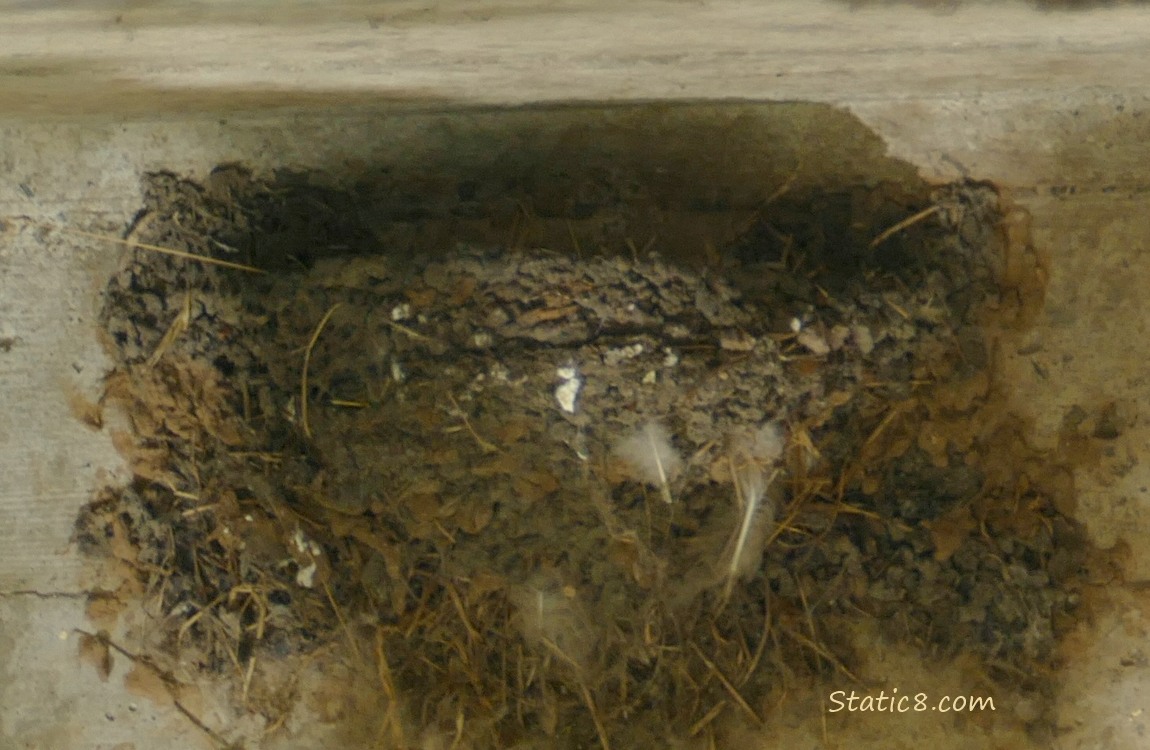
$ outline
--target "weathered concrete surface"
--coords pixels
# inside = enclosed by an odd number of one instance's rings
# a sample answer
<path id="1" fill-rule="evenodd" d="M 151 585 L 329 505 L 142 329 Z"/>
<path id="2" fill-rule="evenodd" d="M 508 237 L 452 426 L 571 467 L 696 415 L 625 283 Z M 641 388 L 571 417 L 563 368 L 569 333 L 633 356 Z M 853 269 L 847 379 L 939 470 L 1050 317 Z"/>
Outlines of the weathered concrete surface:
<path id="1" fill-rule="evenodd" d="M 1053 259 L 1047 310 L 1031 341 L 1009 357 L 1010 376 L 1031 407 L 1038 442 L 1051 442 L 1071 409 L 1096 410 L 1118 400 L 1131 418 L 1103 468 L 1079 476 L 1080 513 L 1098 544 L 1127 546 L 1126 578 L 1134 584 L 1150 580 L 1150 477 L 1144 459 L 1150 436 L 1145 403 L 1150 236 L 1150 67 L 1150 11 L 1132 7 L 1077 13 L 1039 13 L 1021 4 L 971 5 L 946 14 L 886 5 L 853 12 L 843 4 L 793 1 L 477 3 L 460 2 L 327 5 L 318 10 L 267 3 L 185 5 L 91 4 L 80 9 L 0 8 L 0 342 L 0 460 L 0 748 L 185 748 L 205 742 L 180 716 L 124 692 L 122 660 L 106 686 L 77 662 L 71 628 L 84 626 L 82 591 L 91 584 L 67 542 L 76 509 L 118 461 L 104 434 L 90 433 L 70 416 L 68 393 L 94 394 L 105 361 L 92 333 L 99 290 L 121 251 L 43 229 L 44 223 L 116 230 L 137 210 L 139 172 L 160 168 L 201 175 L 221 161 L 328 168 L 348 159 L 435 154 L 478 127 L 498 130 L 498 113 L 448 114 L 456 106 L 597 100 L 730 98 L 820 101 L 844 107 L 876 131 L 896 155 L 933 180 L 967 176 L 1006 184 L 1034 215 L 1035 239 Z M 1149 677 L 1140 656 L 1150 603 L 1142 587 L 1116 583 L 1074 640 L 1057 720 L 1063 748 L 1142 748 Z M 977 727 L 886 718 L 858 721 L 857 732 L 826 738 L 847 746 L 921 747 L 1018 746 L 1018 736 L 988 736 Z M 900 690 L 970 691 L 961 674 L 916 674 L 904 655 L 885 655 Z M 773 741 L 816 746 L 824 739 L 816 723 L 772 734 Z M 205 700 L 205 716 L 223 721 L 222 709 Z M 284 746 L 315 746 L 303 737 Z"/>
<path id="2" fill-rule="evenodd" d="M 798 99 L 828 101 L 977 101 L 1022 93 L 1057 95 L 1099 87 L 1146 92 L 1150 70 L 1134 63 L 1144 51 L 1150 20 L 1140 8 L 1102 9 L 1087 13 L 1039 13 L 1022 3 L 973 3 L 946 14 L 886 3 L 854 11 L 836 2 L 637 0 L 621 3 L 598 0 L 474 2 L 464 0 L 322 3 L 249 3 L 95 3 L 76 8 L 8 11 L 0 28 L 0 71 L 8 95 L 2 102 L 8 111 L 154 111 L 160 102 L 165 108 L 211 106 L 225 94 L 271 104 L 334 91 L 344 95 L 499 104 L 562 100 L 698 98 Z"/>

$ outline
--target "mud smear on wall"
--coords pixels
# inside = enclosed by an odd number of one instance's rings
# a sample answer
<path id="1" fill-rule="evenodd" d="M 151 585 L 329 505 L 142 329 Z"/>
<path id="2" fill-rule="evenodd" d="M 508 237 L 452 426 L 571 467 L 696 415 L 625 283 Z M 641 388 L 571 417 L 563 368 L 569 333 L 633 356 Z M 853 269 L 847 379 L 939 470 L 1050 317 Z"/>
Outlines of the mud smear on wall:
<path id="1" fill-rule="evenodd" d="M 104 404 L 122 418 L 115 438 L 135 474 L 130 486 L 105 489 L 76 526 L 80 543 L 118 568 L 122 587 L 93 597 L 93 611 L 111 624 L 123 599 L 143 598 L 154 620 L 126 635 L 169 687 L 198 672 L 234 679 L 236 708 L 259 718 L 267 735 L 296 732 L 305 720 L 331 722 L 349 747 L 627 747 L 726 744 L 745 728 L 776 722 L 787 695 L 830 680 L 868 687 L 867 638 L 911 645 L 928 661 L 969 660 L 999 694 L 1032 707 L 992 721 L 1022 723 L 1040 741 L 1052 731 L 1046 719 L 1059 638 L 1078 614 L 1083 571 L 1095 563 L 1074 521 L 1070 459 L 1090 436 L 1044 452 L 1031 448 L 996 369 L 997 348 L 1027 326 L 1041 306 L 1046 267 L 1030 243 L 1026 215 L 988 184 L 925 185 L 894 161 L 870 181 L 784 137 L 774 153 L 739 151 L 755 140 L 738 116 L 679 131 L 661 108 L 629 110 L 625 129 L 588 117 L 542 149 L 521 132 L 422 166 L 367 165 L 335 175 L 289 171 L 255 176 L 239 165 L 222 165 L 201 184 L 170 173 L 149 174 L 130 240 L 229 263 L 232 267 L 141 250 L 108 285 L 103 320 L 113 358 Z"/>

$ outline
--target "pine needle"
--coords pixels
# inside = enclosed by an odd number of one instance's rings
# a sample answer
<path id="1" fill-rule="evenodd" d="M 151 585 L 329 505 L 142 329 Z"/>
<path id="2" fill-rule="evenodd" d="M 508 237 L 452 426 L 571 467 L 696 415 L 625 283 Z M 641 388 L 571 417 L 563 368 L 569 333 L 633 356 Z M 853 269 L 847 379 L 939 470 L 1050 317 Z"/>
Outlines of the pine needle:
<path id="1" fill-rule="evenodd" d="M 77 236 L 100 240 L 129 247 L 135 249 L 140 249 L 190 260 L 211 265 L 258 274 L 266 274 L 267 271 L 255 267 L 202 255 L 137 241 L 75 229 L 63 227 L 55 227 L 56 231 Z"/>

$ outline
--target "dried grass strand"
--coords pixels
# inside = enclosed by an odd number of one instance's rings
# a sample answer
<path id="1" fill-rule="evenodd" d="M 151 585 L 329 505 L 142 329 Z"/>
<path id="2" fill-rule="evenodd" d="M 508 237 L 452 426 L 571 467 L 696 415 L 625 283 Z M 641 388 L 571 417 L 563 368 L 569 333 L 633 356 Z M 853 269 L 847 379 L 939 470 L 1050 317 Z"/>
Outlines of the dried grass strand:
<path id="1" fill-rule="evenodd" d="M 135 249 L 140 249 L 199 262 L 206 264 L 257 274 L 267 274 L 266 270 L 234 262 L 142 242 L 132 239 L 124 239 L 92 232 L 64 227 L 52 227 L 56 230 L 67 234 L 105 241 Z"/>
<path id="2" fill-rule="evenodd" d="M 592 696 L 588 688 L 584 682 L 580 679 L 580 686 L 583 698 L 590 714 L 597 733 L 602 750 L 611 750 L 609 741 L 606 729 L 599 714 Z"/>
<path id="3" fill-rule="evenodd" d="M 310 439 L 311 437 L 308 408 L 309 401 L 308 394 L 308 373 L 312 351 L 321 333 L 336 310 L 340 307 L 342 303 L 336 303 L 329 308 L 316 327 L 305 349 L 301 375 L 300 405 L 301 411 L 301 426 L 306 436 Z"/>
<path id="4" fill-rule="evenodd" d="M 180 336 L 189 329 L 191 317 L 191 306 L 192 296 L 189 291 L 185 296 L 180 310 L 172 321 L 155 349 L 146 361 L 147 366 L 154 367 Z"/>
<path id="5" fill-rule="evenodd" d="M 719 715 L 727 705 L 726 700 L 721 700 L 690 727 L 687 732 L 688 736 L 693 738 L 697 735 Z"/>
<path id="6" fill-rule="evenodd" d="M 387 704 L 380 730 L 380 738 L 389 733 L 395 747 L 407 747 L 406 739 L 403 725 L 399 712 L 399 696 L 385 652 L 385 630 L 381 627 L 377 627 L 375 637 L 375 653 L 378 676 Z"/>
<path id="7" fill-rule="evenodd" d="M 722 672 L 715 663 L 704 654 L 697 644 L 692 642 L 692 646 L 699 657 L 707 668 L 717 679 L 732 698 L 739 706 L 753 721 L 756 726 L 762 726 L 763 722 L 735 687 Z"/>
<path id="8" fill-rule="evenodd" d="M 928 218 L 942 210 L 938 204 L 918 212 L 888 228 L 874 238 L 869 245 L 869 249 L 874 249 L 895 234 Z"/>

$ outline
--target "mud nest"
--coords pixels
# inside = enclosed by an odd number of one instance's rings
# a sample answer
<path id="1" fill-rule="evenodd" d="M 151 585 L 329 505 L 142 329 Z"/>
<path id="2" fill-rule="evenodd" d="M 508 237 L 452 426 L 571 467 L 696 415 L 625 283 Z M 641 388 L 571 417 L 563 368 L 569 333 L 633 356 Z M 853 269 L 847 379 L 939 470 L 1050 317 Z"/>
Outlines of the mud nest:
<path id="1" fill-rule="evenodd" d="M 821 676 L 858 679 L 860 619 L 938 659 L 975 652 L 995 675 L 1040 687 L 1041 669 L 1074 608 L 1080 532 L 1065 516 L 1070 477 L 1052 457 L 1028 449 L 994 382 L 994 331 L 1026 321 L 1040 291 L 1020 281 L 1036 261 L 1001 225 L 1004 207 L 988 185 L 945 186 L 898 210 L 917 219 L 875 244 L 857 242 L 799 203 L 768 206 L 737 241 L 699 263 L 660 258 L 656 244 L 620 255 L 463 245 L 418 255 L 392 252 L 356 218 L 346 193 L 289 174 L 260 179 L 228 166 L 202 186 L 169 174 L 151 175 L 131 239 L 260 268 L 258 273 L 139 251 L 108 286 L 103 321 L 114 366 L 104 401 L 127 419 L 115 438 L 135 474 L 130 486 L 106 489 L 83 513 L 76 532 L 85 549 L 126 560 L 159 624 L 152 653 L 242 680 L 245 707 L 284 727 L 290 703 L 276 700 L 274 664 L 339 644 L 382 697 L 373 736 L 380 746 L 406 746 L 433 732 L 476 747 L 650 747 L 720 729 L 719 716 L 760 724 L 792 683 Z M 858 188 L 850 198 L 860 205 L 885 206 L 884 188 Z"/>

